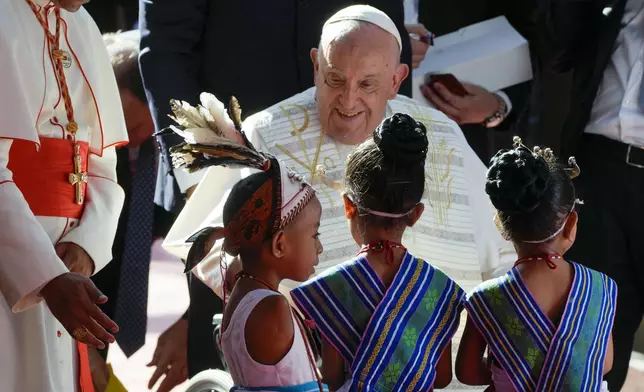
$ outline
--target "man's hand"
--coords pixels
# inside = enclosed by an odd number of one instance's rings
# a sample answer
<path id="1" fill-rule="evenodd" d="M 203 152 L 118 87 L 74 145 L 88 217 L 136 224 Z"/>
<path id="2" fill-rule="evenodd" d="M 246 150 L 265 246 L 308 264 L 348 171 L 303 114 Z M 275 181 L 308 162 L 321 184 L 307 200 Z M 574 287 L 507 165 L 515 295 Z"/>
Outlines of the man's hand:
<path id="1" fill-rule="evenodd" d="M 87 277 L 91 276 L 94 271 L 94 265 L 93 261 L 86 251 L 75 243 L 66 242 L 56 244 L 55 249 L 57 254 L 71 272 L 77 273 Z"/>
<path id="2" fill-rule="evenodd" d="M 188 379 L 187 362 L 187 350 L 188 320 L 181 319 L 176 322 L 160 335 L 152 360 L 147 366 L 156 368 L 148 384 L 148 388 L 152 389 L 162 375 L 166 375 L 158 388 L 157 392 L 169 392 L 175 387 Z"/>
<path id="3" fill-rule="evenodd" d="M 114 333 L 118 332 L 118 326 L 100 310 L 97 304 L 105 304 L 108 298 L 101 293 L 90 279 L 79 274 L 70 272 L 58 276 L 45 285 L 40 294 L 45 300 L 50 310 L 54 316 L 75 339 L 81 342 L 100 349 L 106 348 L 104 342 L 114 343 L 115 339 L 108 331 Z"/>
<path id="4" fill-rule="evenodd" d="M 452 93 L 444 86 L 439 81 L 430 85 L 423 85 L 421 88 L 423 95 L 439 110 L 443 112 L 450 118 L 459 124 L 481 123 L 494 114 L 500 108 L 500 103 L 497 97 L 482 87 L 467 83 L 462 83 L 469 94 L 463 98 Z"/>
<path id="5" fill-rule="evenodd" d="M 425 28 L 423 24 L 407 24 L 405 26 L 410 36 L 411 47 L 412 53 L 412 68 L 414 69 L 418 67 L 425 57 L 426 53 L 429 48 L 430 44 L 425 38 L 430 32 Z"/>

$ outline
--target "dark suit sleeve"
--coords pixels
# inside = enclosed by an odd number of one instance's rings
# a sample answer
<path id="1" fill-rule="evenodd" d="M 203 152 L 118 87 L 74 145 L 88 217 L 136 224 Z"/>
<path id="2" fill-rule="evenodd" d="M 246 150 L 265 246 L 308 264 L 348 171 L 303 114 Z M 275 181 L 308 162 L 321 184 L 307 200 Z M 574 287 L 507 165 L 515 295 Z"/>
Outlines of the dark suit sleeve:
<path id="1" fill-rule="evenodd" d="M 597 43 L 599 28 L 604 17 L 602 10 L 607 7 L 611 7 L 618 0 L 541 0 L 537 13 L 537 23 L 539 39 L 537 43 L 540 56 L 543 66 L 562 72 L 566 72 L 575 66 L 577 62 L 585 57 L 579 54 L 588 51 L 590 47 Z"/>
<path id="2" fill-rule="evenodd" d="M 395 23 L 399 31 L 403 44 L 401 56 L 401 61 L 409 66 L 410 73 L 401 86 L 399 93 L 406 96 L 411 97 L 412 88 L 411 81 L 411 59 L 412 59 L 410 38 L 404 24 L 404 2 L 401 0 L 370 0 L 363 3 L 372 6 L 386 13 Z"/>
<path id="3" fill-rule="evenodd" d="M 502 123 L 494 129 L 498 131 L 507 131 L 512 130 L 516 122 L 520 118 L 528 103 L 530 94 L 531 81 L 512 86 L 502 90 L 508 97 L 512 105 L 512 110 Z"/>
<path id="4" fill-rule="evenodd" d="M 207 0 L 140 0 L 141 51 L 139 62 L 146 93 L 157 131 L 172 125 L 168 116 L 171 112 L 169 104 L 170 99 L 184 100 L 193 104 L 197 103 L 201 89 L 197 79 L 200 63 L 200 44 L 207 11 Z M 164 158 L 168 158 L 168 148 L 181 142 L 181 138 L 173 133 L 160 138 L 159 142 Z"/>

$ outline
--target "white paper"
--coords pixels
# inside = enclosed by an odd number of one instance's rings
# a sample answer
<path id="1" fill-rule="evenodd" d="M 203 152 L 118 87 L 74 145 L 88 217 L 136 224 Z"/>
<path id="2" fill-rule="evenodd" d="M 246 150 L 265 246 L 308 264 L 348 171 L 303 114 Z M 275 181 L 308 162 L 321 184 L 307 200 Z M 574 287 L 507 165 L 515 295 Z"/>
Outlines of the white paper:
<path id="1" fill-rule="evenodd" d="M 495 18 L 469 26 L 452 33 L 434 39 L 434 46 L 429 49 L 426 56 L 417 69 L 412 71 L 413 83 L 412 96 L 416 100 L 427 103 L 418 88 L 424 83 L 425 73 L 452 73 L 462 82 L 468 82 L 479 85 L 491 91 L 497 91 L 532 79 L 532 70 L 528 42 L 512 27 L 503 15 Z M 430 31 L 432 26 L 426 26 Z"/>

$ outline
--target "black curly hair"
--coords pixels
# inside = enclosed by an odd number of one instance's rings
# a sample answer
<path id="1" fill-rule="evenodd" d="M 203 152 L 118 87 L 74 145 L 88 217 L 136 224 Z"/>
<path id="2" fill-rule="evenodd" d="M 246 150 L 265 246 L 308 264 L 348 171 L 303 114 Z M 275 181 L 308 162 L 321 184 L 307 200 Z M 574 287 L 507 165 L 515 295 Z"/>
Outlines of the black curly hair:
<path id="1" fill-rule="evenodd" d="M 390 218 L 377 216 L 367 213 L 365 209 L 400 215 L 409 211 L 422 199 L 425 187 L 424 169 L 428 145 L 425 126 L 408 115 L 398 113 L 384 120 L 373 134 L 373 138 L 359 145 L 348 157 L 345 176 L 345 188 L 348 196 L 357 205 L 359 213 L 371 224 L 388 228 L 400 222 L 404 222 L 406 218 Z"/>
<path id="2" fill-rule="evenodd" d="M 491 160 L 487 173 L 486 192 L 497 211 L 501 231 L 504 238 L 518 242 L 540 241 L 556 233 L 562 226 L 575 205 L 575 188 L 564 166 L 555 159 L 548 162 L 541 156 L 523 146 L 519 146 L 509 150 L 500 150 Z"/>

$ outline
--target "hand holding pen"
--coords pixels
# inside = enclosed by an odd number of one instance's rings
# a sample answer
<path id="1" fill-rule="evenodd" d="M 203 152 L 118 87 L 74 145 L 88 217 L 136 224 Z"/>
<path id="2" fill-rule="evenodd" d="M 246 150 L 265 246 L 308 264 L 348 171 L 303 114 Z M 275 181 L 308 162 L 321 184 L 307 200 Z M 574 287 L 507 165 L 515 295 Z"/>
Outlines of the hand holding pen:
<path id="1" fill-rule="evenodd" d="M 417 68 L 425 57 L 426 53 L 430 46 L 433 46 L 435 36 L 425 28 L 423 24 L 407 24 L 406 27 L 411 39 L 412 59 L 412 68 Z"/>

